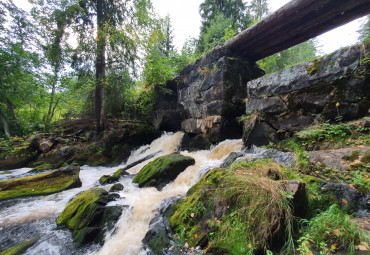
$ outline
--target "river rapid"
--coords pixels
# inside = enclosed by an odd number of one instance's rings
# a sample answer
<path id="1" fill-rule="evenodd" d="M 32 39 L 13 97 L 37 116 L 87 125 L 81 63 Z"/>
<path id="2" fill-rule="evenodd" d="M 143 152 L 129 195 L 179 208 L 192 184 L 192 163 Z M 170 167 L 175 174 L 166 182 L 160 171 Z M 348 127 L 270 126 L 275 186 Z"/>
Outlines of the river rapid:
<path id="1" fill-rule="evenodd" d="M 241 140 L 227 140 L 207 150 L 193 152 L 181 151 L 179 148 L 183 132 L 164 134 L 149 145 L 145 145 L 133 151 L 127 161 L 115 167 L 98 167 L 82 166 L 80 171 L 81 187 L 46 196 L 23 198 L 0 202 L 0 250 L 29 238 L 40 237 L 39 241 L 33 246 L 27 250 L 26 255 L 55 255 L 80 254 L 103 255 L 143 255 L 147 253 L 142 244 L 143 239 L 149 228 L 149 224 L 163 201 L 172 197 L 185 196 L 188 190 L 210 169 L 220 166 L 225 158 L 232 152 L 241 151 L 243 145 Z M 104 246 L 92 245 L 78 249 L 74 248 L 70 231 L 56 226 L 56 220 L 59 214 L 76 195 L 91 188 L 101 187 L 108 191 L 112 185 L 99 185 L 99 178 L 103 175 L 111 175 L 115 171 L 156 152 L 155 157 L 141 163 L 127 170 L 131 174 L 120 178 L 120 182 L 124 187 L 123 191 L 117 192 L 122 197 L 108 204 L 126 206 L 113 232 L 107 234 Z M 159 191 L 155 188 L 139 188 L 137 184 L 132 183 L 133 177 L 148 163 L 160 156 L 169 154 L 177 151 L 183 155 L 193 157 L 196 163 L 185 170 L 172 182 Z M 30 169 L 24 168 L 10 171 L 5 174 L 0 175 L 0 180 L 26 176 Z"/>

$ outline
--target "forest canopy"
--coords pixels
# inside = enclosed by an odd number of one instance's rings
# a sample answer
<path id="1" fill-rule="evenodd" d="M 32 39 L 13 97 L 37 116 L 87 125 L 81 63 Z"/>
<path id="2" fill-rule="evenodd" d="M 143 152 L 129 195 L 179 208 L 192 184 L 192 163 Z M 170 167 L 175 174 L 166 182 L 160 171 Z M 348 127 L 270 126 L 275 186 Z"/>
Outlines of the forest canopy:
<path id="1" fill-rule="evenodd" d="M 55 121 L 87 117 L 95 119 L 97 130 L 103 130 L 105 121 L 109 119 L 139 119 L 145 121 L 150 120 L 154 100 L 157 92 L 170 93 L 165 83 L 176 76 L 188 64 L 194 61 L 217 46 L 222 44 L 243 30 L 262 19 L 269 11 L 266 0 L 252 0 L 247 3 L 241 0 L 205 0 L 200 3 L 199 10 L 202 20 L 199 37 L 190 39 L 178 50 L 173 43 L 174 32 L 169 17 L 160 17 L 155 12 L 150 0 L 119 1 L 111 0 L 32 0 L 32 10 L 27 11 L 15 5 L 13 1 L 7 0 L 0 3 L 0 91 L 0 137 L 7 137 L 24 135 L 37 131 L 48 131 Z M 311 40 L 259 61 L 260 66 L 268 73 L 284 69 L 291 65 L 316 58 L 317 50 L 315 40 Z M 365 40 L 368 33 L 368 23 L 361 31 L 361 40 Z"/>

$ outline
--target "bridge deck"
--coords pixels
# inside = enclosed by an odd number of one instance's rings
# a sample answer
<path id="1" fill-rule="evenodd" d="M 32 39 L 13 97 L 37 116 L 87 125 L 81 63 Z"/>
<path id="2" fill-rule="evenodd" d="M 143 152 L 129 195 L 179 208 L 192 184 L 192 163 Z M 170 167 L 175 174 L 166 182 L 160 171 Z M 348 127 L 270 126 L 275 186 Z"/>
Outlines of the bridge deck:
<path id="1" fill-rule="evenodd" d="M 303 42 L 339 26 L 370 13 L 370 0 L 293 0 L 264 19 L 239 34 L 225 43 L 225 47 L 230 48 L 251 59 L 256 61 L 264 58 Z"/>

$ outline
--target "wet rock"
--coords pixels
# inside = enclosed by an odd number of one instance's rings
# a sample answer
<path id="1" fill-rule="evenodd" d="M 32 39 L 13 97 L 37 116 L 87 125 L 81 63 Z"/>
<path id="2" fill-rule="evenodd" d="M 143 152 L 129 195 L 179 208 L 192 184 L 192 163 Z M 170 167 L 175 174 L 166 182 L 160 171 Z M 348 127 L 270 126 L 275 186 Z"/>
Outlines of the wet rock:
<path id="1" fill-rule="evenodd" d="M 214 50 L 208 53 L 201 59 L 185 67 L 178 77 L 167 84 L 172 93 L 167 99 L 160 97 L 158 99 L 158 108 L 156 109 L 155 126 L 161 129 L 166 125 L 166 119 L 172 116 L 176 125 L 167 125 L 167 127 L 172 129 L 179 128 L 178 121 L 180 120 L 182 129 L 191 134 L 200 134 L 204 135 L 213 142 L 218 142 L 224 139 L 233 139 L 236 134 L 240 137 L 241 133 L 238 123 L 235 122 L 235 118 L 241 115 L 244 110 L 243 101 L 247 94 L 244 84 L 249 81 L 264 74 L 253 61 L 244 59 L 225 48 L 217 46 Z M 217 120 L 215 119 L 211 122 L 209 118 L 217 115 Z M 182 113 L 174 117 L 174 110 Z"/>
<path id="2" fill-rule="evenodd" d="M 180 154 L 168 154 L 170 155 L 163 156 L 156 159 L 142 168 L 138 174 L 133 180 L 134 183 L 138 183 L 140 187 L 156 187 L 159 191 L 167 184 L 172 181 L 183 171 L 189 166 L 195 164 L 195 160 L 193 158 L 184 156 Z"/>
<path id="3" fill-rule="evenodd" d="M 229 154 L 229 155 L 224 161 L 221 166 L 221 168 L 227 168 L 238 158 L 244 156 L 244 153 L 242 152 L 233 152 Z"/>
<path id="4" fill-rule="evenodd" d="M 330 182 L 326 182 L 321 188 L 321 192 L 324 194 L 333 194 L 337 198 L 337 202 L 344 211 L 350 214 L 355 213 L 360 217 L 370 217 L 370 194 L 364 194 L 353 189 L 347 185 L 343 183 Z"/>
<path id="5" fill-rule="evenodd" d="M 0 252 L 1 255 L 20 255 L 24 254 L 27 250 L 29 248 L 33 246 L 33 245 L 40 239 L 36 237 L 36 238 L 29 239 L 19 243 L 19 244 L 13 246 L 2 252 Z"/>
<path id="6" fill-rule="evenodd" d="M 281 98 L 265 98 L 267 99 L 253 98 L 255 99 L 251 99 L 246 102 L 246 110 L 247 112 L 256 111 L 260 111 L 260 112 L 276 114 L 281 113 L 287 110 L 287 107 Z"/>
<path id="7" fill-rule="evenodd" d="M 116 184 L 115 184 L 110 188 L 109 192 L 122 191 L 124 187 L 122 184 L 118 183 Z"/>
<path id="8" fill-rule="evenodd" d="M 291 202 L 292 206 L 293 204 L 293 215 L 297 217 L 303 218 L 306 216 L 307 204 L 307 199 L 306 186 L 304 182 L 298 181 L 283 181 L 285 189 L 285 191 L 290 193 L 292 195 Z"/>
<path id="9" fill-rule="evenodd" d="M 81 182 L 79 178 L 80 167 L 76 164 L 72 164 L 72 165 L 50 172 L 42 174 L 26 177 L 1 181 L 0 182 L 0 201 L 20 197 L 31 196 L 46 195 L 81 186 Z"/>
<path id="10" fill-rule="evenodd" d="M 285 70 L 250 81 L 246 85 L 248 96 L 246 103 L 246 114 L 250 116 L 257 112 L 262 116 L 261 120 L 274 129 L 268 129 L 265 124 L 255 125 L 255 132 L 243 132 L 248 136 L 256 136 L 251 138 L 244 137 L 246 145 L 250 144 L 267 145 L 272 136 L 280 138 L 279 133 L 284 132 L 291 134 L 296 131 L 300 131 L 313 123 L 314 119 L 320 116 L 319 121 L 332 120 L 340 116 L 346 121 L 355 119 L 367 115 L 370 105 L 368 83 L 369 65 L 360 61 L 369 54 L 369 43 L 341 49 L 329 55 L 313 61 L 297 65 Z"/>
<path id="11" fill-rule="evenodd" d="M 118 206 L 106 206 L 107 203 L 113 199 L 106 190 L 97 188 L 99 189 L 91 189 L 80 194 L 71 201 L 58 217 L 56 224 L 59 226 L 66 226 L 73 231 L 73 240 L 77 248 L 85 244 L 93 242 L 100 243 L 104 243 L 104 236 L 105 232 L 111 230 L 122 213 L 122 208 Z"/>
<path id="12" fill-rule="evenodd" d="M 162 255 L 165 249 L 169 248 L 172 238 L 172 233 L 171 229 L 169 225 L 169 221 L 168 217 L 173 213 L 173 206 L 180 197 L 175 197 L 163 201 L 158 211 L 153 219 L 150 223 L 149 229 L 144 238 L 142 242 L 146 248 L 150 248 L 149 254 Z"/>
<path id="13" fill-rule="evenodd" d="M 248 135 L 248 136 L 243 135 L 243 141 L 246 146 L 254 145 L 256 146 L 260 146 L 267 145 L 271 142 L 276 142 L 277 140 L 276 130 L 272 127 L 266 122 L 260 122 L 255 125 L 253 129 Z"/>
<path id="14" fill-rule="evenodd" d="M 113 176 L 107 175 L 103 175 L 99 180 L 99 182 L 101 185 L 110 184 L 118 181 L 119 180 L 119 176 L 117 176 L 111 175 Z"/>
<path id="15" fill-rule="evenodd" d="M 172 80 L 166 82 L 166 87 L 167 91 L 165 92 L 161 91 L 159 86 L 155 86 L 157 97 L 153 109 L 153 124 L 156 130 L 165 131 L 170 131 L 174 132 L 181 129 L 181 123 L 185 118 L 185 113 L 181 107 L 178 103 L 177 98 L 177 85 L 178 79 L 176 78 Z"/>
<path id="16" fill-rule="evenodd" d="M 266 149 L 254 146 L 250 147 L 252 148 L 245 149 L 242 153 L 243 155 L 235 159 L 235 162 L 238 162 L 243 161 L 247 159 L 250 160 L 254 160 L 266 158 L 270 158 L 286 167 L 291 167 L 295 166 L 295 157 L 294 153 L 288 152 L 283 152 L 278 150 L 272 149 Z"/>

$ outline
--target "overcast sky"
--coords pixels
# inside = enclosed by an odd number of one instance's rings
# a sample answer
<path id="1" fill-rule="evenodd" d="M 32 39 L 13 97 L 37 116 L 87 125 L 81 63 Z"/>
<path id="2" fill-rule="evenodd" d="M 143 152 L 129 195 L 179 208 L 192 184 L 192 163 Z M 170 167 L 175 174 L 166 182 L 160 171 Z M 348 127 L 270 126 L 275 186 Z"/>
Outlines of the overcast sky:
<path id="1" fill-rule="evenodd" d="M 152 0 L 155 10 L 161 17 L 170 16 L 174 33 L 174 44 L 179 50 L 187 39 L 192 37 L 197 38 L 199 34 L 201 21 L 200 22 L 199 6 L 202 0 Z M 365 22 L 366 18 L 362 18 L 354 21 L 343 26 L 333 30 L 318 37 L 320 50 L 324 54 L 330 53 L 341 47 L 355 44 L 357 41 L 358 35 L 357 31 L 359 30 L 361 24 Z M 291 0 L 268 0 L 270 10 L 274 11 L 289 2 Z M 13 0 L 13 2 L 20 6 L 27 7 L 31 7 L 27 0 Z"/>

